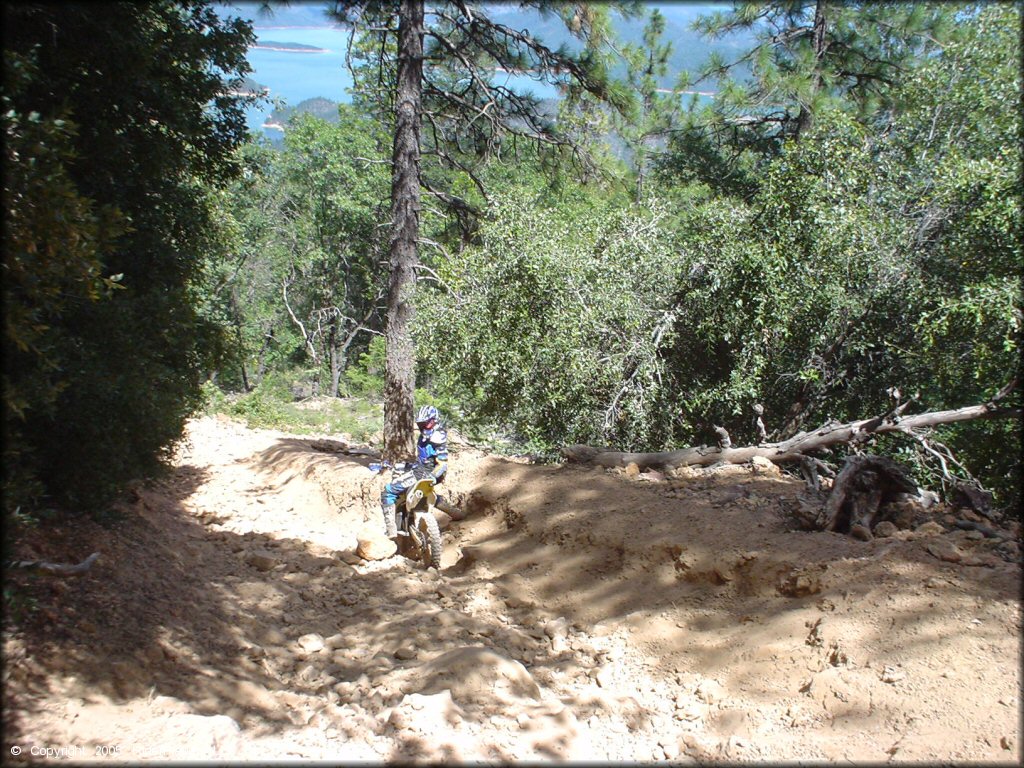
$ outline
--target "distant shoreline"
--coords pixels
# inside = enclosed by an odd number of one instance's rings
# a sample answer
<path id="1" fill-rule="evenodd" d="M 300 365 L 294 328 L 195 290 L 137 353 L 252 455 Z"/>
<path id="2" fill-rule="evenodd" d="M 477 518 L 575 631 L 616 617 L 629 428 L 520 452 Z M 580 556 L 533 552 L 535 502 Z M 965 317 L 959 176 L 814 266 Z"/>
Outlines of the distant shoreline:
<path id="1" fill-rule="evenodd" d="M 339 25 L 295 25 L 293 26 L 253 26 L 254 31 L 277 30 L 316 30 L 321 29 L 342 30 L 346 27 Z"/>
<path id="2" fill-rule="evenodd" d="M 664 88 L 655 88 L 656 92 L 665 94 L 696 95 L 707 97 L 715 97 L 717 92 L 698 91 L 688 90 L 679 90 Z M 523 69 L 525 70 L 510 70 L 500 67 L 494 67 L 495 72 L 500 73 L 514 75 L 523 75 L 536 78 L 540 76 L 535 70 Z"/>
<path id="3" fill-rule="evenodd" d="M 314 48 L 309 47 L 299 48 L 271 46 L 257 44 L 250 47 L 250 50 L 262 50 L 283 52 L 296 53 L 329 53 L 330 49 Z"/>

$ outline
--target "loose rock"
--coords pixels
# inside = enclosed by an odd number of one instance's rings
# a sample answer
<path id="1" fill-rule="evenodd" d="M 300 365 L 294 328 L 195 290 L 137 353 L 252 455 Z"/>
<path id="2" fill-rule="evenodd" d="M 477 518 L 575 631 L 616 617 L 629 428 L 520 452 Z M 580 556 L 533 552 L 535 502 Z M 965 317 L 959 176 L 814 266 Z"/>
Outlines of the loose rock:
<path id="1" fill-rule="evenodd" d="M 935 557 L 945 562 L 958 563 L 963 559 L 963 555 L 957 547 L 950 540 L 943 538 L 937 538 L 928 542 L 926 546 L 927 551 Z"/>
<path id="2" fill-rule="evenodd" d="M 755 456 L 751 461 L 752 468 L 755 474 L 774 476 L 781 476 L 781 470 L 775 463 L 765 457 Z"/>
<path id="3" fill-rule="evenodd" d="M 885 520 L 878 523 L 874 529 L 874 535 L 881 538 L 886 538 L 894 536 L 898 533 L 899 529 L 893 522 Z"/>
<path id="4" fill-rule="evenodd" d="M 301 636 L 297 641 L 300 647 L 307 653 L 315 653 L 321 650 L 325 647 L 325 639 L 320 635 L 315 633 L 312 633 Z"/>
<path id="5" fill-rule="evenodd" d="M 726 695 L 726 690 L 716 681 L 707 679 L 700 682 L 696 689 L 695 694 L 699 699 L 709 704 L 714 704 L 725 699 Z"/>
<path id="6" fill-rule="evenodd" d="M 402 660 L 410 660 L 415 659 L 418 655 L 418 651 L 413 645 L 403 645 L 395 651 L 395 658 Z"/>
<path id="7" fill-rule="evenodd" d="M 268 552 L 260 550 L 251 552 L 245 556 L 244 561 L 248 564 L 264 572 L 271 570 L 280 562 L 275 556 Z"/>
<path id="8" fill-rule="evenodd" d="M 933 520 L 924 523 L 913 530 L 917 534 L 923 536 L 936 536 L 945 533 L 945 528 L 939 523 Z"/>
<path id="9" fill-rule="evenodd" d="M 393 556 L 397 553 L 397 543 L 381 535 L 376 537 L 360 538 L 358 541 L 356 552 L 363 560 L 376 561 L 387 559 Z"/>

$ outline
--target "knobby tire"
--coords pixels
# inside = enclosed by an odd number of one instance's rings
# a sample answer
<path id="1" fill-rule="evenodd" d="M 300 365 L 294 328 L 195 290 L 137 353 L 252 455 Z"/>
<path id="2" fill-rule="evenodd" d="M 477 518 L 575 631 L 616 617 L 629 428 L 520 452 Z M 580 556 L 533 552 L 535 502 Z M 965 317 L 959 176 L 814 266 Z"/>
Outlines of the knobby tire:
<path id="1" fill-rule="evenodd" d="M 417 524 L 421 548 L 420 557 L 426 567 L 431 567 L 440 570 L 442 545 L 440 530 L 436 518 L 428 511 L 419 516 Z"/>

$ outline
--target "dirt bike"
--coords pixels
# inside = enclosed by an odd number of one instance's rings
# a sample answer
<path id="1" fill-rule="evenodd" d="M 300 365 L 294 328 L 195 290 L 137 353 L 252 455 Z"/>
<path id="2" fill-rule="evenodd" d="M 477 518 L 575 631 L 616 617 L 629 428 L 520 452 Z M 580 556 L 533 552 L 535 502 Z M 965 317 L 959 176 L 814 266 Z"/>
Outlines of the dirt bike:
<path id="1" fill-rule="evenodd" d="M 442 546 L 441 536 L 437 520 L 434 514 L 437 497 L 435 490 L 436 480 L 426 467 L 401 462 L 392 467 L 388 462 L 379 466 L 381 470 L 390 467 L 392 471 L 392 482 L 411 471 L 415 479 L 415 483 L 396 499 L 396 521 L 401 550 L 402 539 L 410 543 L 414 558 L 421 562 L 427 568 L 431 567 L 440 570 Z"/>

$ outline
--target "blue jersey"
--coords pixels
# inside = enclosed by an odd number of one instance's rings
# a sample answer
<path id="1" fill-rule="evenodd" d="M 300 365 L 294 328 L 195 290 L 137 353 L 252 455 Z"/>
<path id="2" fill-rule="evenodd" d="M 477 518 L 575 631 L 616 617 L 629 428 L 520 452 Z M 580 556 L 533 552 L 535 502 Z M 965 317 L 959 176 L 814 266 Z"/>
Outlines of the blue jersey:
<path id="1" fill-rule="evenodd" d="M 420 434 L 417 444 L 417 459 L 419 463 L 434 471 L 438 464 L 446 465 L 448 461 L 447 434 L 443 427 L 438 426 L 431 430 L 426 430 Z M 447 470 L 445 465 L 437 476 L 439 477 Z"/>

